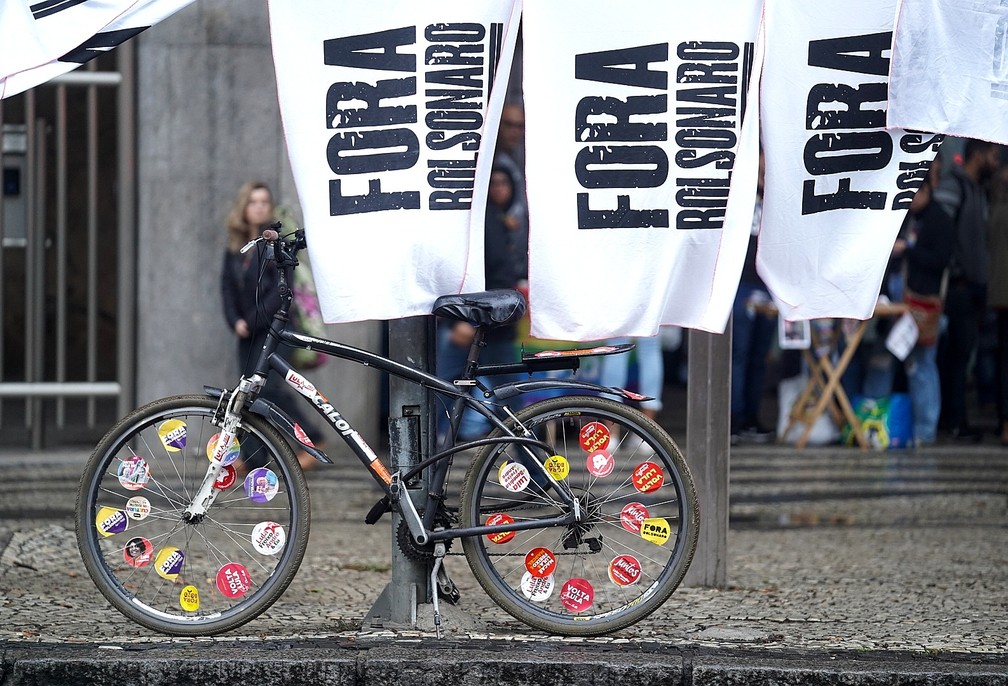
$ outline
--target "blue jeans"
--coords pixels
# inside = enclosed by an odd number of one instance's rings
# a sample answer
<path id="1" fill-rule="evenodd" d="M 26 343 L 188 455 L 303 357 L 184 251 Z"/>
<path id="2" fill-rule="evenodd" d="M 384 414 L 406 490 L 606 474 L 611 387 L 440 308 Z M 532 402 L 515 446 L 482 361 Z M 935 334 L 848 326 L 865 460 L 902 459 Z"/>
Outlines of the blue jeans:
<path id="1" fill-rule="evenodd" d="M 733 307 L 732 328 L 731 411 L 733 431 L 758 424 L 760 404 L 762 400 L 767 356 L 777 329 L 775 318 L 759 314 L 746 307 L 752 293 L 760 289 L 748 284 L 740 284 Z"/>
<path id="2" fill-rule="evenodd" d="M 664 380 L 664 370 L 660 339 L 656 337 L 618 338 L 606 342 L 611 345 L 618 345 L 632 342 L 636 344 L 635 350 L 638 372 L 638 390 L 641 394 L 654 398 L 654 400 L 642 402 L 640 408 L 659 412 L 662 408 L 661 398 Z M 599 384 L 603 386 L 624 388 L 628 382 L 630 353 L 602 356 Z"/>
<path id="3" fill-rule="evenodd" d="M 934 443 L 941 406 L 941 392 L 938 367 L 936 361 L 937 349 L 936 345 L 926 346 L 916 345 L 904 362 L 911 399 L 913 418 L 914 438 L 919 443 Z"/>

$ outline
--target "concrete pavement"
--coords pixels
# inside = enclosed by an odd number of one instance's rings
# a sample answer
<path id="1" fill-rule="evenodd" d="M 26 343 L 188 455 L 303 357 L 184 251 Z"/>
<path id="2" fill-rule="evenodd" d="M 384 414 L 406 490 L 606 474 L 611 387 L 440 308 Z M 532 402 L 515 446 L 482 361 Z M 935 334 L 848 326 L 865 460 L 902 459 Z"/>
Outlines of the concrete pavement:
<path id="1" fill-rule="evenodd" d="M 284 596 L 261 617 L 222 638 L 185 640 L 153 635 L 119 615 L 95 590 L 78 556 L 71 520 L 77 480 L 86 455 L 82 449 L 34 453 L 0 449 L 0 648 L 3 652 L 1 683 L 273 683 L 283 678 L 288 683 L 610 683 L 616 679 L 639 683 L 1008 683 L 1008 450 L 995 446 L 941 446 L 915 452 L 864 453 L 850 448 L 796 449 L 774 446 L 733 447 L 731 462 L 731 522 L 727 588 L 680 588 L 657 613 L 632 628 L 599 639 L 567 639 L 535 633 L 492 605 L 471 577 L 463 556 L 450 556 L 447 567 L 462 591 L 461 604 L 447 615 L 448 638 L 438 642 L 429 623 L 407 631 L 361 624 L 390 576 L 391 548 L 388 519 L 371 528 L 361 521 L 378 492 L 355 461 L 316 470 L 309 475 L 313 514 L 310 546 L 300 572 Z"/>

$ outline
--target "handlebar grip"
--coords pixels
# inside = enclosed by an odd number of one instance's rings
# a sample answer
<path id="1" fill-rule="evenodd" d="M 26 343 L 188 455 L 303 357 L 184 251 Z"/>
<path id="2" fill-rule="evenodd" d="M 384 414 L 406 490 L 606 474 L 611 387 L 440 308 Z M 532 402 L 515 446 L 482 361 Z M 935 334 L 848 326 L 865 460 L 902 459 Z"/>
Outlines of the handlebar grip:
<path id="1" fill-rule="evenodd" d="M 266 241 L 272 242 L 278 240 L 279 236 L 278 232 L 272 229 L 267 229 L 262 232 L 262 238 Z"/>

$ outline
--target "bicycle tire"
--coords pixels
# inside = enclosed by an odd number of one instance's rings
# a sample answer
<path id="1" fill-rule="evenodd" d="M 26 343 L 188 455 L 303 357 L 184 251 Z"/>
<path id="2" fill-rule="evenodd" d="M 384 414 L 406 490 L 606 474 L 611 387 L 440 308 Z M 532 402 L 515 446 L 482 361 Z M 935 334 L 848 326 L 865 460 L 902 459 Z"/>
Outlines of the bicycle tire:
<path id="1" fill-rule="evenodd" d="M 124 615 L 144 627 L 173 636 L 215 635 L 245 624 L 272 605 L 292 581 L 303 558 L 309 535 L 309 496 L 304 476 L 288 443 L 263 418 L 243 412 L 238 433 L 238 458 L 232 483 L 224 476 L 216 499 L 204 517 L 190 524 L 180 516 L 203 481 L 219 427 L 211 422 L 219 401 L 208 396 L 190 395 L 160 399 L 135 410 L 117 423 L 97 445 L 82 475 L 76 506 L 76 535 L 83 562 L 99 591 Z M 243 480 L 240 470 L 249 469 Z"/>
<path id="2" fill-rule="evenodd" d="M 598 397 L 567 396 L 536 402 L 515 416 L 537 438 L 554 447 L 554 457 L 539 456 L 543 463 L 549 462 L 558 484 L 576 497 L 586 518 L 581 525 L 532 529 L 463 538 L 463 548 L 471 570 L 487 594 L 503 609 L 523 623 L 550 633 L 572 636 L 590 636 L 610 633 L 639 621 L 663 604 L 681 582 L 695 552 L 699 528 L 699 507 L 691 474 L 675 442 L 657 424 L 638 411 L 612 400 Z M 553 496 L 555 488 L 532 462 L 528 452 L 516 444 L 498 444 L 485 447 L 476 455 L 466 474 L 460 506 L 463 527 L 511 523 L 566 514 L 568 509 Z"/>

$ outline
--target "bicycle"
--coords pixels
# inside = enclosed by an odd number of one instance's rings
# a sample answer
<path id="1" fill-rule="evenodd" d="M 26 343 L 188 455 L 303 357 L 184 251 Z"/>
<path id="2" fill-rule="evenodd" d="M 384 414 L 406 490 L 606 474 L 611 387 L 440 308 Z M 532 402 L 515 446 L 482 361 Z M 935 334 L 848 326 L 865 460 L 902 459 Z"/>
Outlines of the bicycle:
<path id="1" fill-rule="evenodd" d="M 246 246 L 270 250 L 279 273 L 280 305 L 252 376 L 242 377 L 233 390 L 204 387 L 205 394 L 168 397 L 146 404 L 120 420 L 97 445 L 82 476 L 77 500 L 76 535 L 84 563 L 97 587 L 116 609 L 140 625 L 169 635 L 216 635 L 247 623 L 277 600 L 294 577 L 308 544 L 310 494 L 291 443 L 324 463 L 333 462 L 279 407 L 259 395 L 268 374 L 279 373 L 349 446 L 385 494 L 364 520 L 372 524 L 391 509 L 402 515 L 396 540 L 408 554 L 433 560 L 430 589 L 438 632 L 438 593 L 453 589 L 440 564 L 451 541 L 459 539 L 473 575 L 492 600 L 518 620 L 548 633 L 587 636 L 612 632 L 640 620 L 661 605 L 682 581 L 698 542 L 699 510 L 691 474 L 675 442 L 651 419 L 615 398 L 641 400 L 643 396 L 574 379 L 519 378 L 492 388 L 479 378 L 559 369 L 576 370 L 585 356 L 625 353 L 632 345 L 522 355 L 519 363 L 479 365 L 479 353 L 487 330 L 515 322 L 525 311 L 525 299 L 513 290 L 446 296 L 437 299 L 433 314 L 474 325 L 475 333 L 463 376 L 452 383 L 369 351 L 288 330 L 291 276 L 305 242 L 303 229 L 281 237 L 276 225 Z M 448 446 L 394 473 L 312 382 L 277 352 L 281 342 L 370 366 L 424 387 L 450 402 Z M 478 411 L 493 427 L 484 438 L 466 441 L 456 439 L 464 410 Z M 448 495 L 448 474 L 454 455 L 474 450 L 457 504 Z M 575 394 L 537 401 L 515 413 L 501 402 L 541 389 Z M 417 506 L 405 488 L 421 476 L 428 478 L 428 497 Z"/>

